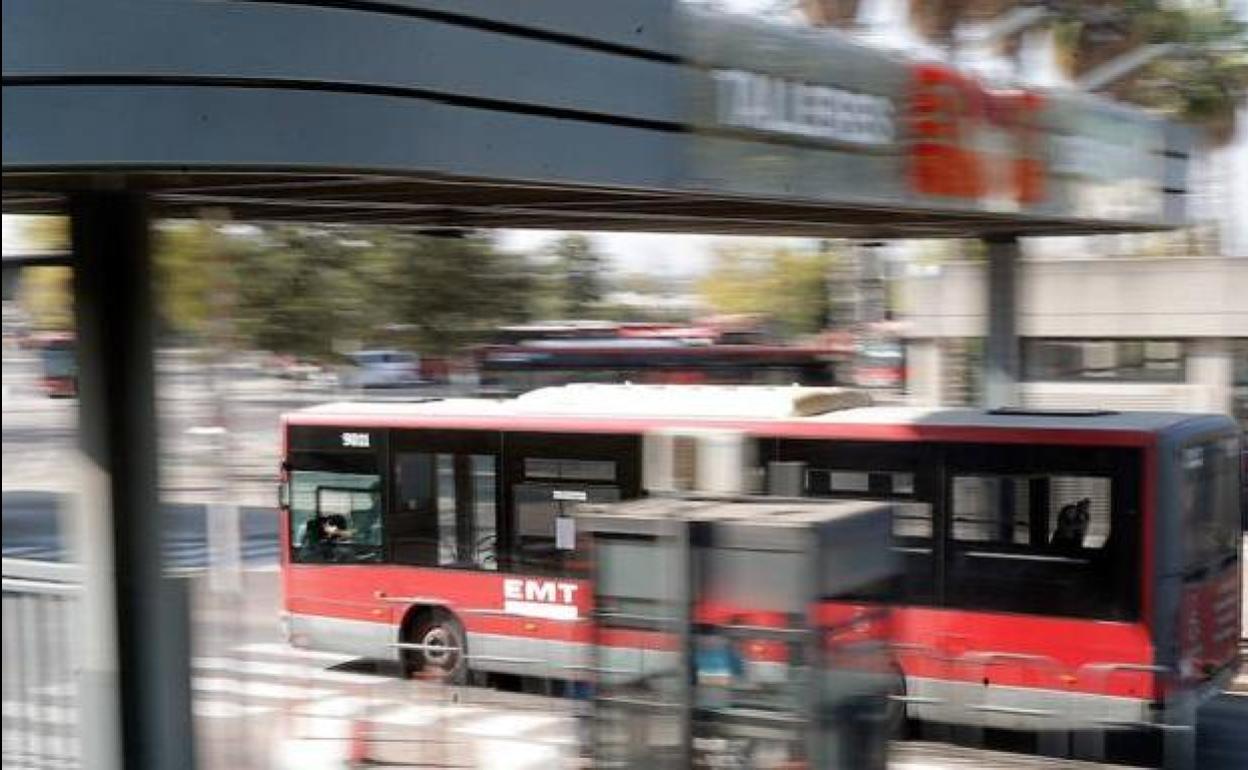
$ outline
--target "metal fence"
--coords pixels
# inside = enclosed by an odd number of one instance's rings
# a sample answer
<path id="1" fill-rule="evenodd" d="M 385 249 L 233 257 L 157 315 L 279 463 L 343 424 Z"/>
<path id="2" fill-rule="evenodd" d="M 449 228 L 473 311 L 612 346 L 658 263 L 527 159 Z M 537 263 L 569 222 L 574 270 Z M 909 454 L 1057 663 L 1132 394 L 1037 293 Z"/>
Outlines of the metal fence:
<path id="1" fill-rule="evenodd" d="M 75 629 L 79 613 L 80 569 L 75 565 L 4 558 L 3 567 L 3 768 L 76 768 L 81 766 L 78 700 L 79 651 Z"/>

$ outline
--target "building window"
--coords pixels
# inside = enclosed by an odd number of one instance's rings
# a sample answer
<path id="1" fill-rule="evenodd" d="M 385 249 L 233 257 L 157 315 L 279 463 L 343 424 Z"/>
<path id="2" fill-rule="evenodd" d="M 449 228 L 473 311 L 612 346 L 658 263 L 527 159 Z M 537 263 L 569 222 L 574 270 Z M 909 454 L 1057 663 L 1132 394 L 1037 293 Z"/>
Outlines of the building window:
<path id="1" fill-rule="evenodd" d="M 1233 413 L 1240 425 L 1241 429 L 1248 433 L 1248 338 L 1238 338 L 1229 341 L 1233 369 L 1232 388 Z"/>
<path id="2" fill-rule="evenodd" d="M 952 406 L 967 406 L 979 403 L 983 392 L 983 360 L 984 340 L 980 338 L 952 338 L 942 341 L 941 359 L 942 365 L 941 380 L 943 384 L 942 403 Z"/>
<path id="3" fill-rule="evenodd" d="M 1022 351 L 1024 378 L 1029 381 L 1109 381 L 1132 382 L 1183 382 L 1186 378 L 1184 348 L 1182 341 L 1161 339 L 1067 339 L 1034 338 L 1022 340 Z"/>

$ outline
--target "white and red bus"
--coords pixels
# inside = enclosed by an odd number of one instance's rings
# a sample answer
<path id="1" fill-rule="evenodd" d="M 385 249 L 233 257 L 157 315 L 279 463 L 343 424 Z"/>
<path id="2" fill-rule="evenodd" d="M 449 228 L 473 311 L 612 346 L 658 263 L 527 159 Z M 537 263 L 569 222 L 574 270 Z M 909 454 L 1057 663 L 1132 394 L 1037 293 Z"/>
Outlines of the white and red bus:
<path id="1" fill-rule="evenodd" d="M 745 437 L 758 486 L 775 494 L 895 501 L 894 544 L 903 569 L 892 629 L 911 717 L 1001 727 L 1070 729 L 1071 725 L 1156 723 L 1165 705 L 1205 696 L 1234 676 L 1240 627 L 1239 430 L 1229 418 L 1215 415 L 1094 412 L 1043 413 L 867 407 L 800 415 L 788 407 L 812 389 L 690 386 L 568 386 L 506 400 L 451 400 L 404 404 L 334 404 L 293 412 L 284 418 L 282 561 L 286 623 L 293 644 L 402 660 L 410 667 L 439 667 L 454 678 L 472 670 L 570 677 L 588 657 L 590 592 L 584 555 L 565 514 L 578 503 L 641 497 L 646 436 L 665 431 L 722 429 Z"/>
<path id="2" fill-rule="evenodd" d="M 848 357 L 821 347 L 745 344 L 692 344 L 670 339 L 625 337 L 616 339 L 543 340 L 524 344 L 485 346 L 476 352 L 481 386 L 491 392 L 513 394 L 572 383 L 605 383 L 733 385 L 793 385 L 823 386 L 835 384 Z"/>
<path id="3" fill-rule="evenodd" d="M 52 332 L 38 334 L 31 344 L 38 349 L 41 364 L 40 384 L 44 392 L 51 398 L 77 397 L 77 366 L 74 337 L 71 333 Z"/>

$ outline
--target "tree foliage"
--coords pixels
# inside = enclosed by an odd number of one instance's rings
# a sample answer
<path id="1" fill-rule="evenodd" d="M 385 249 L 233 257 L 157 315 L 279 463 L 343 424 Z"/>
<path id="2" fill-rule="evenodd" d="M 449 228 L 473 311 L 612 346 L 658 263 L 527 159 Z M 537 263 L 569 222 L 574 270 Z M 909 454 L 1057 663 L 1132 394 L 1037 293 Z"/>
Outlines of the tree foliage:
<path id="1" fill-rule="evenodd" d="M 1207 128 L 1215 139 L 1225 139 L 1233 126 L 1236 108 L 1243 102 L 1248 86 L 1248 34 L 1221 4 L 1187 4 L 1155 0 L 940 0 L 911 3 L 913 26 L 937 45 L 953 46 L 958 25 L 999 18 L 1018 6 L 1041 6 L 1050 11 L 1068 76 L 1076 79 L 1112 59 L 1145 44 L 1174 43 L 1186 48 L 1160 59 L 1110 86 L 1109 93 L 1115 98 L 1156 109 Z M 811 23 L 820 26 L 851 26 L 862 0 L 795 0 Z"/>
<path id="2" fill-rule="evenodd" d="M 603 309 L 603 258 L 586 236 L 564 236 L 549 247 L 550 264 L 539 266 L 524 255 L 503 250 L 485 233 L 462 233 L 447 238 L 388 228 L 285 226 L 245 227 L 202 221 L 159 222 L 153 234 L 153 259 L 161 330 L 204 345 L 232 344 L 310 359 L 333 359 L 338 352 L 360 346 L 394 346 L 443 355 L 489 338 L 498 325 L 530 320 L 537 315 L 590 315 Z M 68 268 L 40 268 L 28 270 L 21 299 L 41 328 L 66 329 L 72 327 L 70 274 Z M 64 219 L 38 219 L 24 235 L 41 248 L 66 248 Z"/>
<path id="3" fill-rule="evenodd" d="M 242 340 L 253 347 L 311 358 L 331 358 L 335 352 L 360 345 L 395 345 L 443 355 L 485 338 L 498 324 L 530 318 L 533 280 L 525 257 L 499 250 L 490 238 L 475 233 L 449 239 L 381 229 L 277 227 L 233 245 L 231 265 L 235 274 L 234 313 Z"/>
<path id="4" fill-rule="evenodd" d="M 829 271 L 836 257 L 832 253 L 822 250 L 801 250 L 783 247 L 752 249 L 745 247 L 729 246 L 715 249 L 713 267 L 697 287 L 703 302 L 718 313 L 763 315 L 772 321 L 781 334 L 794 335 L 818 332 L 826 326 L 830 315 L 828 284 Z"/>
<path id="5" fill-rule="evenodd" d="M 407 328 L 406 337 L 414 347 L 444 354 L 468 344 L 483 341 L 498 324 L 529 319 L 535 280 L 525 257 L 498 249 L 491 238 L 479 233 L 452 238 L 391 234 L 379 242 L 379 248 L 371 264 L 374 269 L 365 293 L 377 298 L 375 309 L 384 309 L 391 322 L 375 317 L 371 320 L 375 328 L 389 322 Z"/>
<path id="6" fill-rule="evenodd" d="M 72 274 L 69 268 L 64 266 L 33 266 L 24 269 L 18 296 L 19 303 L 29 315 L 34 328 L 45 331 L 67 331 L 73 328 Z"/>
<path id="7" fill-rule="evenodd" d="M 570 233 L 555 240 L 548 251 L 553 258 L 553 275 L 560 307 L 559 315 L 569 318 L 586 318 L 594 316 L 604 294 L 602 276 L 605 259 L 586 235 L 578 233 Z"/>
<path id="8" fill-rule="evenodd" d="M 253 248 L 239 251 L 233 267 L 241 279 L 234 300 L 234 311 L 240 336 L 255 348 L 312 358 L 323 358 L 333 354 L 337 340 L 354 338 L 363 327 L 368 299 L 362 295 L 353 246 L 329 230 L 297 227 L 281 227 L 265 233 Z"/>
<path id="9" fill-rule="evenodd" d="M 153 259 L 155 268 L 157 301 L 165 330 L 188 335 L 201 334 L 213 316 L 219 294 L 232 284 L 232 271 L 222 265 L 222 240 L 211 225 L 198 221 L 190 222 L 180 221 L 158 225 L 153 240 Z"/>
<path id="10" fill-rule="evenodd" d="M 21 217 L 19 226 L 22 240 L 28 247 L 35 251 L 59 251 L 68 250 L 70 238 L 67 218 L 62 216 L 37 215 Z"/>
<path id="11" fill-rule="evenodd" d="M 17 301 L 29 315 L 35 328 L 50 331 L 67 331 L 73 327 L 72 274 L 67 266 L 36 266 L 23 270 Z M 66 218 L 54 216 L 31 216 L 20 219 L 19 228 L 23 242 L 31 250 L 49 252 L 68 250 L 69 246 L 68 222 Z"/>

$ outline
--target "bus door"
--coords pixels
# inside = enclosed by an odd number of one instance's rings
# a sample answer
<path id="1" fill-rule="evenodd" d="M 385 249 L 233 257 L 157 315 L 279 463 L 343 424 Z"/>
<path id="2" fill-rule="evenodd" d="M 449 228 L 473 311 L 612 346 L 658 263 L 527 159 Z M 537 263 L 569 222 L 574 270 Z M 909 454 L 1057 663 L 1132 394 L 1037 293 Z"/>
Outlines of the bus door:
<path id="1" fill-rule="evenodd" d="M 499 439 L 497 433 L 464 431 L 404 431 L 395 433 L 392 441 L 394 492 L 388 518 L 391 561 L 396 564 L 426 567 L 445 567 L 485 571 L 498 571 L 498 493 Z"/>

